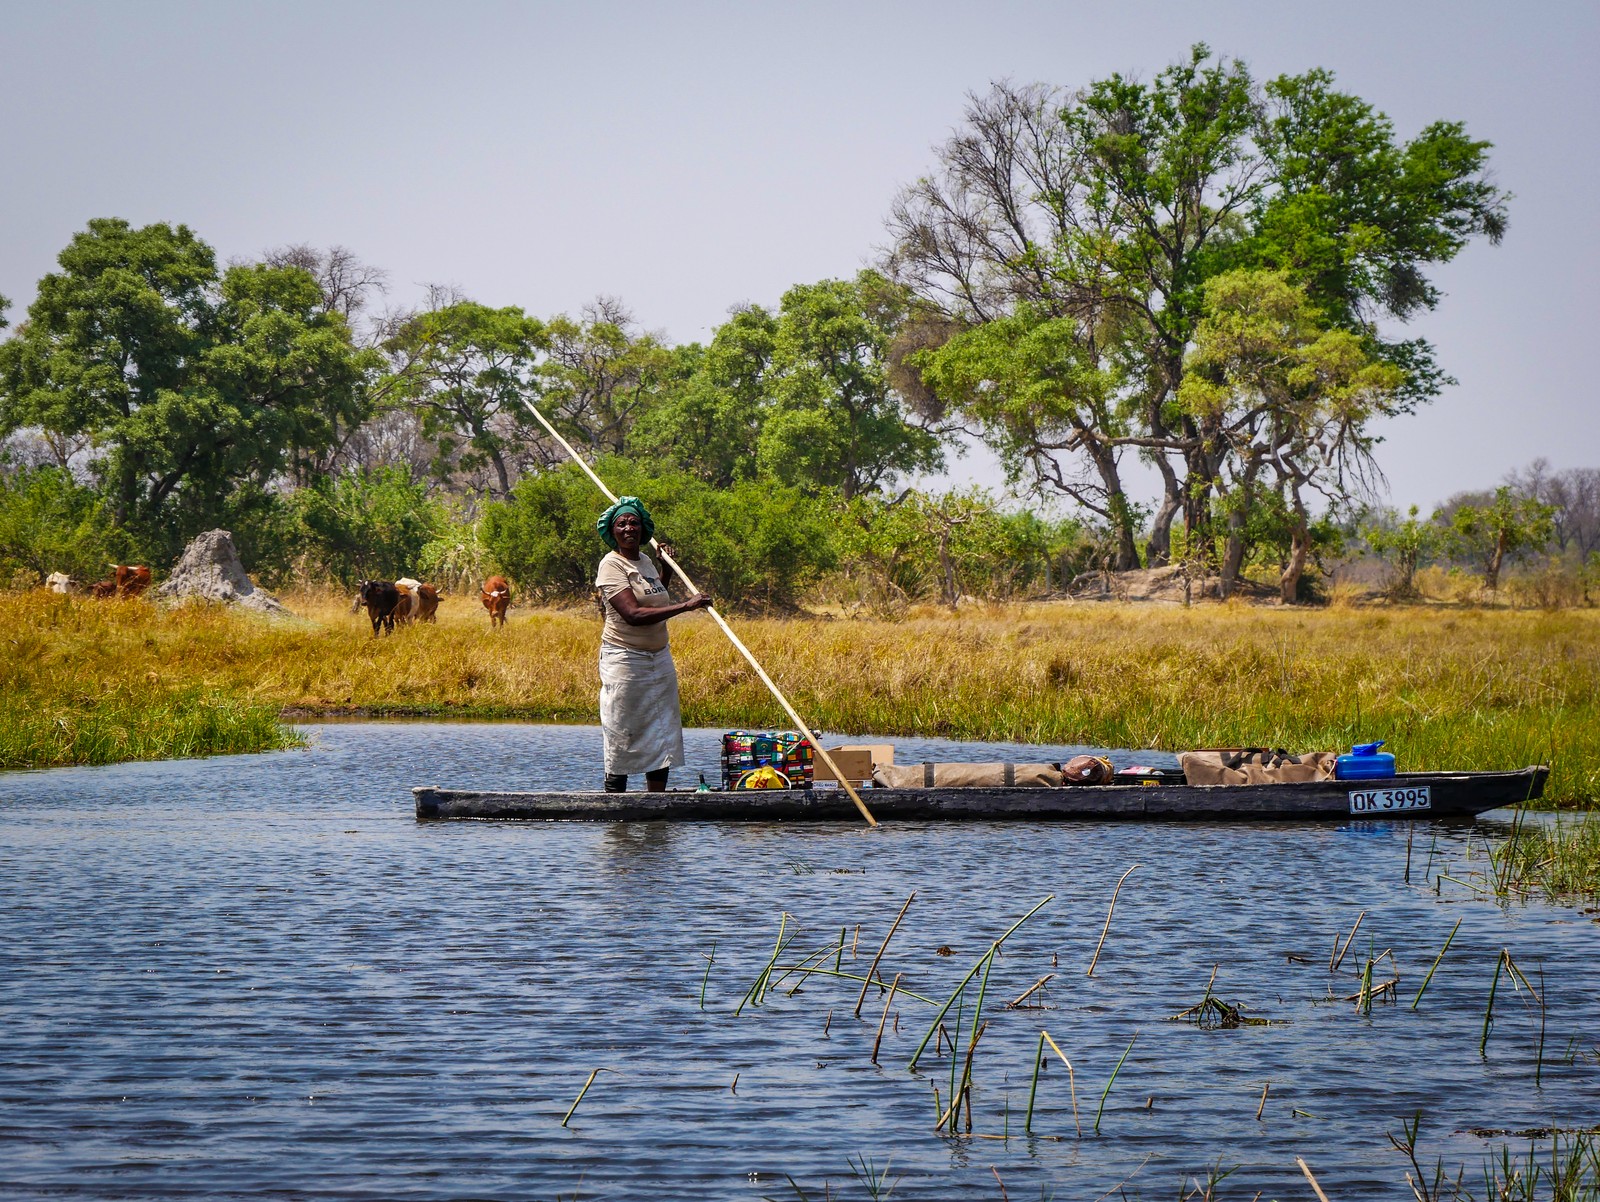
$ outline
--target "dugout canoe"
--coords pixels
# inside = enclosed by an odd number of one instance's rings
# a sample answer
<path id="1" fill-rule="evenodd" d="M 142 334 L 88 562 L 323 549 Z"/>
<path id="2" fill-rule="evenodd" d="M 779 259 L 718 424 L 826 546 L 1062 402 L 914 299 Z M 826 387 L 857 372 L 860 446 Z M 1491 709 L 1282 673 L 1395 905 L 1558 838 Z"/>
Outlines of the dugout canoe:
<path id="1" fill-rule="evenodd" d="M 863 799 L 878 821 L 1056 821 L 1082 819 L 1175 820 L 1409 820 L 1438 817 L 1467 817 L 1541 797 L 1549 769 L 1542 765 L 1504 772 L 1404 773 L 1389 779 L 1230 786 L 1192 786 L 1180 783 L 1118 783 L 1098 786 L 979 788 L 862 789 Z M 716 821 L 861 822 L 860 816 L 842 789 L 632 792 L 616 794 L 594 791 L 546 792 L 477 791 L 418 786 L 413 790 L 417 820 Z"/>

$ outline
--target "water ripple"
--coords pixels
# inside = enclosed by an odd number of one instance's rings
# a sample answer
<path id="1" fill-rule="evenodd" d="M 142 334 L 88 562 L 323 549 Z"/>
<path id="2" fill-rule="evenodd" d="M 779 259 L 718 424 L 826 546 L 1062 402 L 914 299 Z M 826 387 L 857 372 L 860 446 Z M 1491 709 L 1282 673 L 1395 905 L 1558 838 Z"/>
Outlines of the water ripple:
<path id="1" fill-rule="evenodd" d="M 1093 1197 L 1127 1179 L 1128 1196 L 1167 1196 L 1220 1160 L 1232 1194 L 1305 1192 L 1294 1157 L 1306 1156 L 1329 1194 L 1346 1199 L 1399 1197 L 1405 1165 L 1384 1135 L 1421 1110 L 1425 1153 L 1478 1172 L 1487 1141 L 1465 1128 L 1593 1125 L 1600 1117 L 1600 1000 L 1592 986 L 1600 929 L 1582 916 L 1534 904 L 1499 907 L 1447 882 L 1436 897 L 1422 869 L 1482 854 L 1484 825 L 1419 823 L 1406 886 L 1404 826 L 903 823 L 872 833 L 841 825 L 417 824 L 411 818 L 411 785 L 589 787 L 598 779 L 599 734 L 584 727 L 367 723 L 313 727 L 310 750 L 251 757 L 0 775 L 0 1194 L 20 1198 L 757 1198 L 865 1194 L 848 1160 L 890 1165 L 897 1199 L 997 1196 L 996 1171 L 1010 1196 Z M 928 1005 L 897 998 L 877 1065 L 869 1058 L 884 1000 L 875 988 L 855 1020 L 856 983 L 814 975 L 732 1015 L 769 956 L 784 912 L 802 955 L 848 935 L 840 969 L 863 974 L 901 902 L 918 894 L 883 964 L 907 989 L 942 1000 L 998 934 L 1046 893 L 1056 899 L 1013 936 L 994 963 L 975 1066 L 973 1132 L 1001 1140 L 936 1135 L 934 1089 L 947 1104 L 953 1071 L 948 1053 L 906 1067 L 933 1015 Z M 1538 1010 L 1503 979 L 1486 1057 L 1477 1053 L 1491 976 L 1501 947 L 1547 989 L 1545 1065 L 1535 1086 Z M 1402 974 L 1401 1003 L 1355 1012 L 1353 966 L 1388 949 Z M 1215 967 L 1215 994 L 1273 1025 L 1207 1031 L 1167 1017 L 1199 1001 Z M 1066 1071 L 1055 1061 L 1041 1075 L 1031 1137 L 1022 1123 L 1041 1027 L 1073 1058 L 1084 1139 L 1076 1138 Z M 1016 748 L 900 739 L 901 759 L 1002 757 Z M 1417 1012 L 1408 1002 L 1457 917 L 1462 929 Z M 1116 879 L 1134 862 L 1093 979 L 1086 976 Z M 1327 972 L 1330 947 L 1367 911 L 1341 972 Z M 1001 1006 L 1050 971 L 1043 1010 Z M 688 749 L 712 773 L 716 732 L 694 731 Z M 1132 1040 L 1095 1137 L 1089 1131 L 1102 1088 Z M 602 1070 L 566 1129 L 559 1122 L 593 1068 Z"/>

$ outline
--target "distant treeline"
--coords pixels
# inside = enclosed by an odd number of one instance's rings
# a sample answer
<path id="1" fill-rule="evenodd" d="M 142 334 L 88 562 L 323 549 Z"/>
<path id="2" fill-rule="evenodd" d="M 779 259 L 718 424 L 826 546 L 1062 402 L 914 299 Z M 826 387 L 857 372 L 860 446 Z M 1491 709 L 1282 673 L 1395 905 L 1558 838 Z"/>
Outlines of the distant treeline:
<path id="1" fill-rule="evenodd" d="M 1249 566 L 1271 571 L 1286 600 L 1304 596 L 1306 574 L 1372 492 L 1372 423 L 1429 402 L 1450 382 L 1429 344 L 1395 329 L 1440 299 L 1427 274 L 1476 238 L 1504 235 L 1507 197 L 1489 181 L 1487 145 L 1444 120 L 1403 141 L 1383 114 L 1320 71 L 1257 81 L 1246 65 L 1199 47 L 1145 84 L 1116 76 L 1078 88 L 1000 85 L 975 98 L 925 176 L 889 202 L 887 253 L 855 278 L 794 285 L 771 307 L 742 305 L 703 344 L 674 345 L 642 328 L 619 301 L 601 297 L 575 316 L 538 317 L 434 288 L 418 310 L 383 309 L 387 276 L 346 250 L 292 246 L 228 266 L 188 227 L 97 219 L 70 241 L 0 353 L 0 435 L 6 437 L 0 565 L 33 576 L 134 558 L 164 567 L 198 531 L 231 528 L 249 567 L 269 579 L 506 570 L 527 590 L 568 593 L 587 580 L 597 502 L 524 406 L 530 401 L 621 486 L 641 493 L 729 599 L 783 605 L 826 573 L 877 599 L 1016 591 L 1079 572 L 1186 563 L 1232 587 Z M 983 493 L 907 493 L 903 481 L 939 471 L 963 434 L 991 447 L 1028 503 L 1005 507 Z M 1130 496 L 1122 475 L 1133 459 L 1157 469 L 1159 497 Z"/>

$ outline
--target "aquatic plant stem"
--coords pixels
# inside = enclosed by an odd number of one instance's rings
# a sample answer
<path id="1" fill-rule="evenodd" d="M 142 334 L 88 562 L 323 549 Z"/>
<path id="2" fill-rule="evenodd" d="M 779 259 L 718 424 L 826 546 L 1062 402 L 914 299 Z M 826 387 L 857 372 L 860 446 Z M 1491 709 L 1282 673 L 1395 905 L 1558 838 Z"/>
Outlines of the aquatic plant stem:
<path id="1" fill-rule="evenodd" d="M 1069 1093 L 1072 1106 L 1076 1133 L 1081 1139 L 1081 1125 L 1075 1087 L 1075 1072 L 1070 1061 L 1052 1038 L 1046 1031 L 1041 1031 L 1042 1038 L 1051 1048 L 1066 1067 L 1069 1074 Z"/>
<path id="2" fill-rule="evenodd" d="M 600 1071 L 607 1071 L 603 1066 L 592 1071 L 587 1080 L 561 1121 L 561 1126 L 567 1127 L 570 1119 Z"/>
<path id="3" fill-rule="evenodd" d="M 1255 1116 L 1256 1120 L 1259 1121 L 1263 1112 L 1265 1103 L 1267 1099 L 1271 1083 L 1270 1080 L 1265 1083 Z"/>
<path id="4" fill-rule="evenodd" d="M 1024 1000 L 1040 989 L 1057 974 L 1052 973 L 1045 975 L 1016 998 L 1006 1004 L 1006 1008 L 1011 1009 L 1019 1008 Z"/>
<path id="5" fill-rule="evenodd" d="M 1136 1031 L 1127 1048 L 1121 1056 L 1102 1093 L 1093 1128 L 1093 1132 L 1097 1134 L 1106 1100 L 1122 1066 L 1136 1041 L 1138 1032 Z"/>
<path id="6" fill-rule="evenodd" d="M 1495 893 L 1503 896 L 1509 889 L 1515 861 L 1515 851 L 1519 835 L 1525 816 L 1525 806 L 1519 802 L 1515 812 L 1510 836 L 1506 844 L 1500 849 L 1504 865 L 1503 872 L 1497 867 L 1495 875 L 1496 879 Z M 1491 863 L 1495 855 L 1491 850 Z"/>
<path id="7" fill-rule="evenodd" d="M 939 1011 L 908 1065 L 908 1071 L 914 1071 L 927 1042 L 931 1040 L 951 1006 L 955 1003 L 967 984 L 983 965 L 989 953 L 985 953 L 969 970 Z M 1028 911 L 991 945 L 991 951 L 998 948 L 1022 925 L 1035 913 L 1055 897 L 1049 894 Z"/>
<path id="8" fill-rule="evenodd" d="M 858 1018 L 868 987 L 876 973 L 879 964 L 893 936 L 916 894 L 914 889 L 903 904 L 870 966 L 865 979 L 854 1010 L 854 1016 Z"/>
<path id="9" fill-rule="evenodd" d="M 966 1100 L 966 1118 L 965 1129 L 969 1134 L 972 1130 L 972 1104 L 971 1100 L 972 1082 L 972 1069 L 976 1046 L 987 1028 L 988 1023 L 978 1023 L 976 1012 L 975 1014 L 973 1034 L 969 1043 L 963 1068 L 961 1094 Z"/>
<path id="10" fill-rule="evenodd" d="M 706 957 L 707 962 L 699 997 L 699 1010 L 704 1011 L 705 994 L 711 968 L 714 963 L 714 957 L 717 943 L 713 939 L 710 953 Z"/>
<path id="11" fill-rule="evenodd" d="M 1117 898 L 1123 883 L 1129 875 L 1142 865 L 1134 864 L 1122 876 L 1115 887 L 1101 935 L 1087 971 L 1087 976 L 1092 977 L 1100 953 L 1108 933 Z"/>
<path id="12" fill-rule="evenodd" d="M 971 1070 L 972 1061 L 976 1045 L 989 1024 L 982 1024 L 975 1027 L 973 1036 L 969 1044 L 960 1078 L 960 1085 L 952 1094 L 952 1102 L 950 1108 L 941 1115 L 936 1131 L 949 1119 L 950 1131 L 954 1133 L 956 1124 L 959 1120 L 963 1098 L 967 1101 L 967 1131 L 971 1132 L 971 1106 L 970 1102 Z M 952 1055 L 952 1066 L 956 1058 Z"/>
<path id="13" fill-rule="evenodd" d="M 832 969 L 822 968 L 812 968 L 808 970 L 808 975 L 815 975 L 827 977 L 835 977 L 839 979 L 854 982 L 865 980 L 860 974 L 845 972 L 835 973 Z M 916 1001 L 932 1006 L 939 1005 L 937 1000 L 915 992 L 906 988 L 901 988 L 899 992 L 903 998 L 910 998 Z M 874 983 L 881 984 L 881 980 Z"/>
<path id="14" fill-rule="evenodd" d="M 873 1063 L 877 1063 L 879 1049 L 885 1025 L 897 990 L 903 974 L 897 973 L 892 981 L 877 1031 L 870 1059 Z"/>
<path id="15" fill-rule="evenodd" d="M 799 715 L 751 652 L 713 605 L 705 609 L 734 646 L 738 650 L 796 726 L 811 744 L 816 755 L 824 762 L 870 827 L 879 825 L 851 783 L 838 768 L 817 734 Z M 568 453 L 571 458 L 614 505 L 619 500 L 571 445 L 527 398 L 519 396 L 524 405 L 544 428 Z M 658 540 L 651 538 L 651 545 L 660 557 L 678 576 L 692 594 L 700 591 L 680 565 L 661 546 Z"/>
<path id="16" fill-rule="evenodd" d="M 1503 948 L 1497 958 L 1487 1004 L 1480 1042 L 1480 1056 L 1485 1055 L 1486 1044 L 1492 1024 L 1492 1012 L 1501 973 L 1507 958 L 1506 953 Z"/>
<path id="17" fill-rule="evenodd" d="M 1320 1202 L 1330 1202 L 1320 1186 L 1306 1162 L 1303 1158 L 1296 1156 L 1296 1162 L 1310 1184 Z"/>
<path id="18" fill-rule="evenodd" d="M 1366 911 L 1362 909 L 1352 927 L 1349 935 L 1344 942 L 1342 949 L 1338 951 L 1337 956 L 1330 962 L 1329 971 L 1334 973 L 1342 963 L 1364 918 Z"/>
<path id="19" fill-rule="evenodd" d="M 1429 969 L 1409 1009 L 1415 1011 L 1427 987 L 1460 927 L 1462 920 L 1458 919 Z"/>
<path id="20" fill-rule="evenodd" d="M 783 910 L 780 920 L 780 928 L 774 950 L 769 960 L 734 1012 L 737 1018 L 746 1004 L 759 1005 L 772 969 L 786 944 L 784 940 L 788 913 Z M 798 930 L 795 936 L 791 936 L 791 940 L 798 935 Z"/>
<path id="21" fill-rule="evenodd" d="M 1536 1070 L 1535 1083 L 1538 1088 L 1542 1083 L 1542 1070 L 1543 1054 L 1545 1045 L 1547 1010 L 1545 999 L 1545 988 L 1542 964 L 1539 968 L 1540 988 L 1537 995 L 1540 1005 L 1540 1027 L 1538 1043 L 1536 1051 Z"/>
<path id="22" fill-rule="evenodd" d="M 1039 1074 L 1041 1069 L 1046 1033 L 1041 1030 L 1030 1088 L 1028 1104 L 1024 1126 L 1025 1132 L 1031 1133 L 1031 1124 L 1034 1108 Z"/>
<path id="23" fill-rule="evenodd" d="M 982 1009 L 994 957 L 997 949 L 992 947 L 987 957 L 988 962 L 981 980 L 971 1028 L 972 1034 L 969 1041 L 961 1089 L 968 1097 L 968 1130 L 970 1130 L 970 1075 L 974 1048 L 985 1024 L 980 1024 Z"/>

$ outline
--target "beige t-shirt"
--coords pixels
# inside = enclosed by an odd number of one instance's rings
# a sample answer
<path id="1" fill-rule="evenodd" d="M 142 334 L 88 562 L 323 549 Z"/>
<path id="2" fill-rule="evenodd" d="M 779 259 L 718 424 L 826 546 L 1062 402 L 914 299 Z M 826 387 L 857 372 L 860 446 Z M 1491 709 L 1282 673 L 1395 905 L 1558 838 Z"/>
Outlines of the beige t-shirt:
<path id="1" fill-rule="evenodd" d="M 602 642 L 638 650 L 659 651 L 668 647 L 667 623 L 663 622 L 645 626 L 632 626 L 625 622 L 609 600 L 624 587 L 629 587 L 641 608 L 660 608 L 674 603 L 649 556 L 641 553 L 637 561 L 631 561 L 613 550 L 600 561 L 595 583 L 605 601 L 605 615 Z"/>

